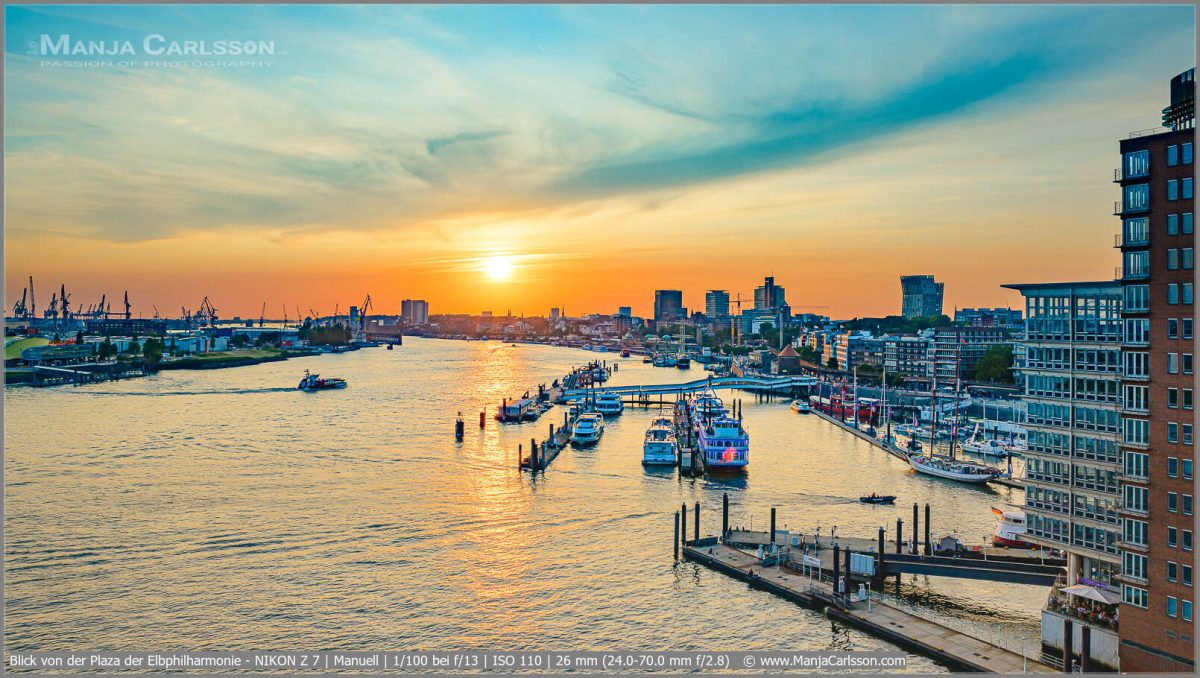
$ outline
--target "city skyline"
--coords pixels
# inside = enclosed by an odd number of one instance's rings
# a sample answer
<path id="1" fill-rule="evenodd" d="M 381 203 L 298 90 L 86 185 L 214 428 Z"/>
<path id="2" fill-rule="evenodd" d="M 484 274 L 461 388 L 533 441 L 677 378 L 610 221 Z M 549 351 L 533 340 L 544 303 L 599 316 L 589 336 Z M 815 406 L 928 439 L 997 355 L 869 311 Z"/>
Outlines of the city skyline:
<path id="1" fill-rule="evenodd" d="M 1114 233 L 1109 206 L 1119 195 L 1097 169 L 1113 166 L 1114 139 L 1159 124 L 1140 102 L 1165 98 L 1164 80 L 1190 66 L 1194 56 L 1193 7 L 492 7 L 296 7 L 255 7 L 267 34 L 228 33 L 231 8 L 7 7 L 6 308 L 33 274 L 43 306 L 61 282 L 84 305 L 128 291 L 137 311 L 172 315 L 208 296 L 224 317 L 294 312 L 345 310 L 370 292 L 380 313 L 397 314 L 402 299 L 426 299 L 435 313 L 512 312 L 538 316 L 564 304 L 568 313 L 613 313 L 620 305 L 648 318 L 655 289 L 681 289 L 685 307 L 699 309 L 709 288 L 749 297 L 766 273 L 787 287 L 793 309 L 844 318 L 900 314 L 899 276 L 929 273 L 946 284 L 945 306 L 1019 307 L 1019 296 L 999 284 L 1019 279 L 1096 279 L 1120 263 L 1102 235 Z M 269 66 L 249 68 L 69 68 L 44 65 L 48 56 L 28 53 L 42 34 L 138 45 L 148 33 L 181 39 L 270 41 L 277 49 Z M 1119 53 L 1110 46 L 1127 40 L 1144 47 Z M 1058 256 L 1068 242 L 1077 257 Z"/>

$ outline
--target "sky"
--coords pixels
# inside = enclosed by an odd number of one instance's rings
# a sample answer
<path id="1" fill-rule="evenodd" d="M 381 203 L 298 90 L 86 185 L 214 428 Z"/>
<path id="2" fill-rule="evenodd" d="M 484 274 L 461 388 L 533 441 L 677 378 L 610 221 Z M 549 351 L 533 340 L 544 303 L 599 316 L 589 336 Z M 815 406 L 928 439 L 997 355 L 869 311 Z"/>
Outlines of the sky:
<path id="1" fill-rule="evenodd" d="M 7 6 L 5 34 L 5 308 L 34 276 L 40 306 L 64 283 L 74 306 L 129 294 L 136 312 L 176 314 L 208 297 L 222 317 L 246 316 L 342 312 L 370 294 L 377 313 L 398 313 L 402 298 L 428 299 L 431 313 L 545 314 L 555 305 L 572 315 L 632 306 L 635 314 L 651 314 L 654 288 L 683 289 L 685 306 L 702 310 L 705 289 L 725 289 L 749 299 L 766 274 L 785 287 L 793 310 L 845 318 L 899 313 L 901 274 L 932 274 L 946 283 L 946 307 L 1021 305 L 1003 283 L 1109 278 L 1118 262 L 1112 243 L 1119 138 L 1159 125 L 1170 78 L 1195 64 L 1195 13 L 1192 5 L 832 6 Z M 155 50 L 188 42 L 269 45 L 269 55 L 172 56 Z M 127 40 L 134 54 L 58 56 L 44 46 L 63 37 L 118 53 Z"/>

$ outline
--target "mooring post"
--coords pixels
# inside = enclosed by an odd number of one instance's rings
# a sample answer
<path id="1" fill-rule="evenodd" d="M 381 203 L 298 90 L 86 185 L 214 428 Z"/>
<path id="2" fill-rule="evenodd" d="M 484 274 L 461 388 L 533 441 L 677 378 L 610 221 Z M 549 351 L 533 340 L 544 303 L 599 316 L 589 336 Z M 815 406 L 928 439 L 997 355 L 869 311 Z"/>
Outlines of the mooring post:
<path id="1" fill-rule="evenodd" d="M 876 562 L 876 577 L 881 581 L 884 575 L 883 558 L 885 547 L 885 528 L 881 526 L 878 529 L 878 540 Z"/>
<path id="2" fill-rule="evenodd" d="M 686 524 L 687 522 L 687 505 L 685 503 L 681 505 L 681 530 L 682 544 L 686 546 L 687 540 Z"/>
<path id="3" fill-rule="evenodd" d="M 722 528 L 721 537 L 722 541 L 725 539 L 729 529 L 729 497 L 727 492 L 723 492 L 723 499 Z"/>
<path id="4" fill-rule="evenodd" d="M 679 557 L 680 529 L 680 515 L 678 511 L 674 515 L 674 541 L 673 539 L 674 557 L 677 561 Z"/>
<path id="5" fill-rule="evenodd" d="M 1062 655 L 1063 673 L 1073 673 L 1073 634 L 1072 623 L 1068 618 L 1063 618 L 1063 642 Z"/>
<path id="6" fill-rule="evenodd" d="M 896 525 L 895 550 L 897 554 L 902 553 L 902 530 L 903 526 L 902 519 L 897 518 Z"/>
<path id="7" fill-rule="evenodd" d="M 834 594 L 839 593 L 838 586 L 838 582 L 840 574 L 840 546 L 835 543 L 834 545 L 833 558 L 833 566 L 832 581 Z"/>
<path id="8" fill-rule="evenodd" d="M 485 428 L 485 416 L 486 410 L 481 410 L 479 417 L 479 427 L 481 430 Z"/>
<path id="9" fill-rule="evenodd" d="M 930 506 L 928 502 L 925 505 L 925 549 L 924 551 L 927 556 L 932 555 L 931 529 L 930 526 Z"/>
<path id="10" fill-rule="evenodd" d="M 919 509 L 918 504 L 914 502 L 913 507 L 913 520 L 912 531 L 913 539 L 911 553 L 915 554 L 919 554 L 918 540 L 919 536 Z"/>
<path id="11" fill-rule="evenodd" d="M 848 545 L 844 551 L 844 568 L 846 583 L 845 591 L 847 594 L 850 590 L 851 557 L 851 550 Z"/>
<path id="12" fill-rule="evenodd" d="M 776 507 L 771 507 L 770 516 L 770 521 L 769 544 L 775 544 L 776 524 Z"/>

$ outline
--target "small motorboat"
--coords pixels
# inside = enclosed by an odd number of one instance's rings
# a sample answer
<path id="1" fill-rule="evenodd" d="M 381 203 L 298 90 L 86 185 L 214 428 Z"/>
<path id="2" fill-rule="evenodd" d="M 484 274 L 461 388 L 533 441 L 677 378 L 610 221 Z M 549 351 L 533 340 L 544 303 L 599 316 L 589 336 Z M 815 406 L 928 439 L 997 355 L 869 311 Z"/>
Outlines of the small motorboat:
<path id="1" fill-rule="evenodd" d="M 630 351 L 626 350 L 622 350 L 620 354 L 621 358 L 629 358 L 630 356 Z"/>
<path id="2" fill-rule="evenodd" d="M 304 375 L 297 388 L 303 391 L 313 391 L 346 388 L 347 384 L 344 379 L 334 377 L 322 378 L 318 374 L 313 374 L 306 370 Z"/>
<path id="3" fill-rule="evenodd" d="M 809 403 L 802 399 L 797 399 L 792 401 L 791 408 L 794 412 L 805 414 L 810 412 L 811 410 Z"/>
<path id="4" fill-rule="evenodd" d="M 896 497 L 891 495 L 879 495 L 872 493 L 871 495 L 860 497 L 859 499 L 860 503 L 881 505 L 894 503 Z"/>

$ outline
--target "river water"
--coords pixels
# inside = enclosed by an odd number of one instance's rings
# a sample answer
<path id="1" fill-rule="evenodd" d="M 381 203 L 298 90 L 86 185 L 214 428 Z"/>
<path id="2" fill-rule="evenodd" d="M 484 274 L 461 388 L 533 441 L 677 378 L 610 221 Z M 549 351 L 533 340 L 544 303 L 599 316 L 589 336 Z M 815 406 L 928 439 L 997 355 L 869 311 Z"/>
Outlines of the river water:
<path id="1" fill-rule="evenodd" d="M 1020 503 L 1020 492 L 972 487 L 916 476 L 901 462 L 816 417 L 793 414 L 785 401 L 756 404 L 751 394 L 722 392 L 726 400 L 740 396 L 751 441 L 751 464 L 744 476 L 732 480 L 682 479 L 672 470 L 646 471 L 640 464 L 642 435 L 657 411 L 628 407 L 591 450 L 566 449 L 546 472 L 533 478 L 517 469 L 517 447 L 563 419 L 560 407 L 533 424 L 500 426 L 490 418 L 499 403 L 597 357 L 620 362 L 611 384 L 679 382 L 704 377 L 705 371 L 656 368 L 631 359 L 565 348 L 409 338 L 395 350 L 372 349 L 222 370 L 164 372 L 148 378 L 73 387 L 8 389 L 5 394 L 7 650 L 356 650 L 467 649 L 629 650 L 888 649 L 894 646 L 697 565 L 672 562 L 673 512 L 701 501 L 703 533 L 719 532 L 721 494 L 731 494 L 731 523 L 765 530 L 771 505 L 778 507 L 780 528 L 867 537 L 903 516 L 908 530 L 912 502 L 932 505 L 934 535 L 954 534 L 967 543 L 982 543 L 994 525 L 990 507 Z M 1011 645 L 1038 645 L 1038 614 L 1046 592 L 1037 587 L 906 577 L 900 594 L 925 614 Z M 349 379 L 344 391 L 303 393 L 294 388 L 304 369 Z M 872 491 L 898 495 L 896 507 L 866 507 L 855 498 Z M 912 656 L 907 668 L 922 672 L 945 670 L 929 660 Z M 454 442 L 453 423 L 460 410 L 468 421 L 464 443 Z M 490 415 L 482 431 L 476 419 L 484 407 Z"/>

